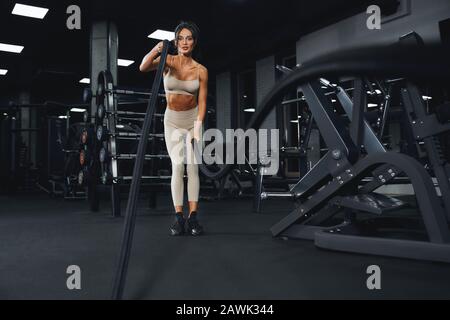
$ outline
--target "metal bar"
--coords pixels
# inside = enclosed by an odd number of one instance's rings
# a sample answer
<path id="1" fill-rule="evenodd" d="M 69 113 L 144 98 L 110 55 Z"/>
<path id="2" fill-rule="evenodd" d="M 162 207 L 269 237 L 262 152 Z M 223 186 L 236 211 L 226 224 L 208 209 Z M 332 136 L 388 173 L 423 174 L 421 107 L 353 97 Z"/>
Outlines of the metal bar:
<path id="1" fill-rule="evenodd" d="M 281 105 L 286 105 L 296 103 L 303 101 L 306 101 L 305 97 L 301 97 L 301 98 L 292 99 L 281 102 Z M 334 91 L 332 92 L 327 92 L 323 94 L 326 96 L 328 96 L 336 94 L 336 92 Z M 355 89 L 353 88 L 350 88 L 346 89 L 341 89 L 347 92 L 352 91 Z M 336 90 L 336 87 L 333 87 L 334 90 Z"/>
<path id="2" fill-rule="evenodd" d="M 118 155 L 114 155 L 110 156 L 114 159 L 119 160 L 132 160 L 136 159 L 137 155 L 133 154 L 120 154 Z M 145 155 L 145 160 L 158 159 L 168 158 L 171 156 L 167 155 Z"/>
<path id="3" fill-rule="evenodd" d="M 350 130 L 350 134 L 359 154 L 363 143 L 363 124 L 364 126 L 363 117 L 364 111 L 367 101 L 366 91 L 364 85 L 363 81 L 360 77 L 355 80 L 355 91 L 353 101 L 353 108 L 351 117 Z"/>
<path id="4" fill-rule="evenodd" d="M 124 132 L 120 132 L 115 135 L 118 137 L 140 137 L 143 135 L 138 133 Z M 160 134 L 151 133 L 147 136 L 151 137 L 162 138 L 164 138 L 164 134 Z"/>
<path id="5" fill-rule="evenodd" d="M 137 137 L 118 137 L 115 139 L 120 140 L 127 140 L 136 141 L 138 140 Z M 148 140 L 152 140 L 155 138 L 153 137 L 149 137 Z"/>
<path id="6" fill-rule="evenodd" d="M 276 65 L 275 68 L 280 71 L 284 73 L 284 74 L 288 74 L 292 72 L 293 70 L 289 68 L 282 65 Z"/>
<path id="7" fill-rule="evenodd" d="M 262 192 L 261 195 L 261 199 L 266 200 L 264 199 L 273 198 L 294 198 L 295 196 L 293 193 L 289 192 Z"/>
<path id="8" fill-rule="evenodd" d="M 139 105 L 146 104 L 148 103 L 148 99 L 142 99 L 142 101 L 128 101 L 124 100 L 120 101 L 117 102 L 118 105 L 126 105 L 124 106 L 133 105 Z M 116 100 L 118 100 L 117 98 Z"/>
<path id="9" fill-rule="evenodd" d="M 139 91 L 130 90 L 117 88 L 112 89 L 112 93 L 119 95 L 142 95 L 152 97 L 153 95 L 151 92 Z M 159 94 L 156 96 L 164 98 L 167 96 L 164 94 Z"/>
<path id="10" fill-rule="evenodd" d="M 299 98 L 288 100 L 281 102 L 281 105 L 285 105 L 295 103 L 302 101 L 305 101 L 306 100 L 305 97 L 300 97 L 302 98 Z"/>
<path id="11" fill-rule="evenodd" d="M 140 115 L 144 117 L 146 116 L 146 113 L 141 113 L 129 111 L 114 111 L 116 112 L 111 112 L 111 114 L 120 115 Z M 160 114 L 156 113 L 152 116 L 157 117 L 164 117 L 164 114 Z"/>
<path id="12" fill-rule="evenodd" d="M 377 137 L 370 125 L 367 121 L 364 121 L 363 126 L 363 143 L 365 148 L 368 153 L 386 152 L 386 150 L 381 142 Z M 351 99 L 347 93 L 342 88 L 338 87 L 337 89 L 338 93 L 337 92 L 337 97 L 341 104 L 345 112 L 350 119 L 352 117 L 353 109 L 353 103 Z"/>
<path id="13" fill-rule="evenodd" d="M 390 84 L 393 83 L 399 82 L 405 80 L 405 78 L 395 78 L 397 79 L 386 80 L 386 83 Z"/>
<path id="14" fill-rule="evenodd" d="M 256 213 L 261 213 L 261 205 L 262 207 L 261 198 L 262 200 L 261 195 L 263 191 L 263 182 L 264 176 L 265 175 L 261 174 L 261 170 L 263 169 L 260 164 L 259 159 L 258 162 L 255 179 L 254 199 L 253 204 L 253 211 Z M 222 181 L 221 183 L 221 188 L 222 186 Z M 225 180 L 227 179 L 222 179 Z"/>
<path id="15" fill-rule="evenodd" d="M 341 120 L 334 111 L 334 109 L 328 98 L 326 98 L 321 89 L 319 81 L 314 81 L 301 86 L 301 90 L 305 96 L 313 117 L 327 146 L 340 152 L 343 158 L 348 157 L 351 163 L 354 159 L 357 155 L 357 151 L 353 142 L 347 130 Z"/>
<path id="16" fill-rule="evenodd" d="M 290 192 L 295 195 L 299 198 L 308 195 L 311 191 L 313 189 L 323 183 L 324 180 L 328 178 L 331 174 L 329 170 L 329 164 L 331 160 L 330 151 L 325 156 L 320 159 L 311 170 L 310 170 L 302 177 L 298 183 L 291 188 Z"/>
<path id="17" fill-rule="evenodd" d="M 152 180 L 156 179 L 167 180 L 173 178 L 170 176 L 142 176 L 141 179 Z M 117 177 L 113 178 L 116 179 L 126 181 L 130 181 L 134 178 L 131 176 L 119 176 L 121 177 Z"/>
<path id="18" fill-rule="evenodd" d="M 144 118 L 140 118 L 126 117 L 116 117 L 116 118 L 118 122 L 135 121 L 143 122 L 144 120 Z"/>
<path id="19" fill-rule="evenodd" d="M 385 100 L 381 122 L 378 135 L 379 140 L 381 141 L 384 135 L 384 133 L 388 116 L 391 105 L 392 99 L 391 97 L 393 88 L 391 87 L 393 86 L 389 86 L 388 92 L 386 96 L 385 94 Z M 380 89 L 383 90 L 385 89 Z"/>

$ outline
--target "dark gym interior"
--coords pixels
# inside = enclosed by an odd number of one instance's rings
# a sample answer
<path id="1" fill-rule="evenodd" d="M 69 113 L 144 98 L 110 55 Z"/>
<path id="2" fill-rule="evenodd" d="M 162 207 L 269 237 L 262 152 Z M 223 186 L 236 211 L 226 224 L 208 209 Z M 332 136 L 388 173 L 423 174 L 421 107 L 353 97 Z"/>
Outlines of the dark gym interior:
<path id="1" fill-rule="evenodd" d="M 187 1 L 26 0 L 0 1 L 0 300 L 195 300 L 450 299 L 450 4 L 449 0 L 273 1 L 239 0 Z M 204 132 L 214 129 L 225 137 L 226 130 L 269 131 L 270 148 L 248 144 L 240 151 L 235 140 L 219 142 L 229 160 L 237 160 L 242 152 L 243 163 L 199 163 L 198 170 L 200 184 L 197 215 L 205 232 L 175 236 L 168 231 L 176 216 L 173 203 L 173 161 L 164 141 L 169 94 L 164 88 L 171 57 L 184 55 L 174 44 L 175 28 L 183 21 L 194 22 L 200 30 L 194 58 L 208 73 Z M 152 72 L 140 72 L 140 64 L 161 44 L 160 61 Z M 185 174 L 184 196 L 186 213 L 189 175 Z M 157 30 L 169 31 L 163 37 L 154 36 Z M 41 17 L 26 16 L 32 12 Z"/>

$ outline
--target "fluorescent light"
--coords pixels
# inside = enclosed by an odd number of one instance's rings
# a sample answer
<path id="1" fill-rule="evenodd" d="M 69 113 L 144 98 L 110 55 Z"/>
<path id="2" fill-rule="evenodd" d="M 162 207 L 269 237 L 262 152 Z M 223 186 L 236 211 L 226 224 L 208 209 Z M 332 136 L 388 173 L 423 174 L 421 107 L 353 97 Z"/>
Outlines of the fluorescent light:
<path id="1" fill-rule="evenodd" d="M 77 108 L 73 108 L 69 111 L 73 112 L 82 113 L 86 112 L 86 109 Z"/>
<path id="2" fill-rule="evenodd" d="M 120 129 L 124 129 L 126 127 L 123 125 L 116 125 L 116 128 Z"/>
<path id="3" fill-rule="evenodd" d="M 382 93 L 382 91 L 378 89 L 375 90 L 376 94 L 381 95 Z"/>
<path id="4" fill-rule="evenodd" d="M 244 112 L 254 113 L 256 111 L 255 108 L 247 108 L 249 109 L 244 109 Z"/>
<path id="5" fill-rule="evenodd" d="M 334 99 L 332 99 L 332 103 L 335 103 L 338 102 Z"/>
<path id="6" fill-rule="evenodd" d="M 60 116 L 57 118 L 62 119 L 66 119 L 69 117 L 65 116 Z"/>
<path id="7" fill-rule="evenodd" d="M 39 7 L 20 4 L 17 3 L 14 8 L 12 12 L 12 14 L 17 15 L 35 18 L 42 19 L 44 18 L 49 10 L 49 9 Z"/>
<path id="8" fill-rule="evenodd" d="M 122 66 L 127 67 L 133 64 L 135 61 L 123 59 L 118 59 L 118 66 Z"/>
<path id="9" fill-rule="evenodd" d="M 368 105 L 369 109 L 371 107 L 378 107 L 378 104 L 369 103 Z"/>
<path id="10" fill-rule="evenodd" d="M 0 51 L 10 52 L 15 53 L 21 53 L 24 48 L 23 46 L 13 45 L 8 44 L 0 43 Z"/>
<path id="11" fill-rule="evenodd" d="M 291 120 L 290 122 L 294 124 L 298 124 L 300 122 L 297 120 Z"/>
<path id="12" fill-rule="evenodd" d="M 424 96 L 422 97 L 425 101 L 432 100 L 432 97 L 428 96 Z"/>
<path id="13" fill-rule="evenodd" d="M 84 78 L 82 79 L 78 82 L 86 84 L 90 84 L 90 79 L 88 78 Z"/>
<path id="14" fill-rule="evenodd" d="M 158 29 L 148 36 L 148 38 L 150 38 L 160 40 L 168 40 L 170 41 L 174 39 L 175 37 L 175 36 L 174 32 L 166 31 Z"/>
<path id="15" fill-rule="evenodd" d="M 0 75 L 6 75 L 8 72 L 8 70 L 2 69 L 0 69 Z"/>

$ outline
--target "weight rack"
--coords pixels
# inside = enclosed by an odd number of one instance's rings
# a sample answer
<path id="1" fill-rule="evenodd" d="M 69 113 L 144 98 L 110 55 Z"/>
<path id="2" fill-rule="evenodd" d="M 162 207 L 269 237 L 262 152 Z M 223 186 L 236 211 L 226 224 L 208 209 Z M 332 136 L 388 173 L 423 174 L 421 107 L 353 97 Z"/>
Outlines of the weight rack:
<path id="1" fill-rule="evenodd" d="M 114 87 L 112 74 L 107 70 L 99 73 L 97 91 L 94 97 L 96 99 L 97 111 L 91 125 L 87 126 L 89 134 L 87 140 L 94 139 L 92 151 L 85 147 L 80 153 L 80 160 L 84 156 L 86 165 L 80 173 L 80 177 L 88 177 L 99 185 L 110 187 L 112 207 L 112 217 L 121 217 L 120 202 L 120 186 L 129 184 L 132 180 L 131 173 L 135 162 L 138 143 L 142 136 L 141 131 L 145 113 L 135 111 L 140 105 L 144 105 L 152 94 L 141 90 L 137 91 Z M 170 158 L 166 150 L 163 129 L 163 120 L 164 114 L 156 112 L 153 117 L 152 131 L 148 136 L 149 143 L 145 159 L 146 163 L 144 168 L 145 172 L 142 178 L 146 183 L 142 184 L 151 188 L 149 207 L 155 207 L 157 193 L 162 187 L 166 187 L 171 178 Z M 159 94 L 158 111 L 163 109 L 165 105 L 165 95 Z M 85 90 L 84 99 L 88 100 L 92 99 L 92 93 Z M 128 101 L 123 98 L 133 96 L 133 101 Z M 94 197 L 98 199 L 97 190 L 93 190 Z M 91 205 L 91 209 L 99 209 Z M 130 106 L 135 108 L 130 110 Z M 89 120 L 87 115 L 85 120 Z"/>

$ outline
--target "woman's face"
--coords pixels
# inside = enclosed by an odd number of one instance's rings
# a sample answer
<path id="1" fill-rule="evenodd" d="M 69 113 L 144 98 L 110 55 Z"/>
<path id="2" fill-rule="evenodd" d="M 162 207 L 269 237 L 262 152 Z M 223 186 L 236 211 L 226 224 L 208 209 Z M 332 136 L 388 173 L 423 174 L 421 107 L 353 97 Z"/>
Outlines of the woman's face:
<path id="1" fill-rule="evenodd" d="M 194 49 L 195 45 L 195 42 L 191 31 L 187 29 L 182 29 L 179 33 L 177 39 L 177 48 L 179 53 L 182 54 L 186 55 L 190 55 Z"/>

